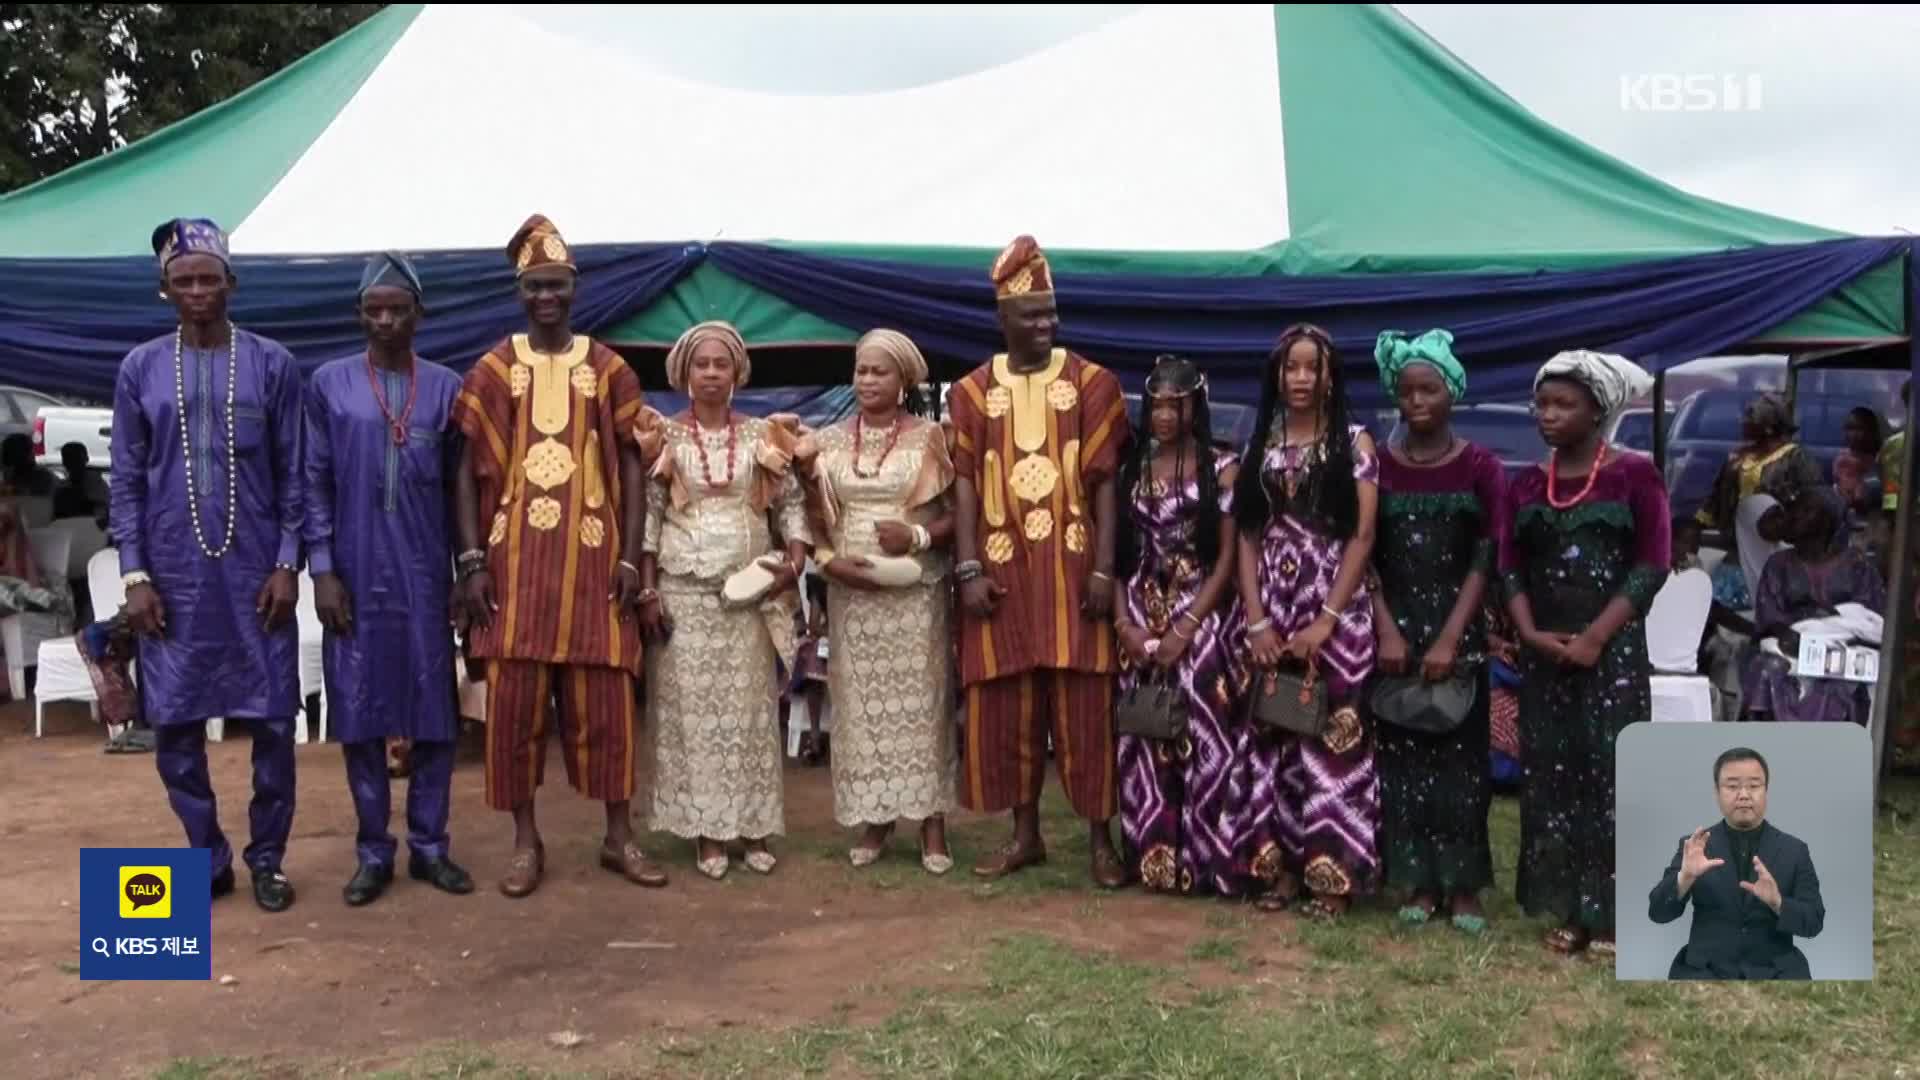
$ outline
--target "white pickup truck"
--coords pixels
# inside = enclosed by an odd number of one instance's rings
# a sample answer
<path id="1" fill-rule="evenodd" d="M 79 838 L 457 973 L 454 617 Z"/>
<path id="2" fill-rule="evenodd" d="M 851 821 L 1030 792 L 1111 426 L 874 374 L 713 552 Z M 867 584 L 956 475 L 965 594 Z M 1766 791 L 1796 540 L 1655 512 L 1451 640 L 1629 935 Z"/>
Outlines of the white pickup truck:
<path id="1" fill-rule="evenodd" d="M 41 408 L 34 418 L 32 431 L 35 457 L 40 465 L 52 467 L 62 465 L 61 450 L 67 443 L 78 442 L 87 448 L 89 469 L 104 470 L 110 466 L 112 411 L 107 408 L 60 406 L 47 406 Z"/>

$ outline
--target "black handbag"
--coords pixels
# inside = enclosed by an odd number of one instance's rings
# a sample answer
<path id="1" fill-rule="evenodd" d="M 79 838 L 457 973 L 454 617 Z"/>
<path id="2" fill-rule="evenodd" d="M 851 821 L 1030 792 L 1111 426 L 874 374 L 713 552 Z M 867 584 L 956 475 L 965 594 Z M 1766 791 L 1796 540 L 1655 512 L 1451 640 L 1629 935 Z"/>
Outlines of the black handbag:
<path id="1" fill-rule="evenodd" d="M 1121 696 L 1116 712 L 1116 727 L 1119 734 L 1155 739 L 1170 740 L 1178 739 L 1186 733 L 1188 724 L 1188 704 L 1184 692 L 1175 680 L 1163 674 L 1142 673 L 1131 689 Z"/>
<path id="2" fill-rule="evenodd" d="M 1448 734 L 1459 728 L 1471 712 L 1478 699 L 1478 679 L 1459 675 L 1432 683 L 1419 674 L 1378 677 L 1369 693 L 1369 710 L 1376 719 L 1406 730 L 1429 734 Z"/>
<path id="3" fill-rule="evenodd" d="M 1304 673 L 1285 670 L 1272 670 L 1256 673 L 1251 695 L 1253 721 L 1257 726 L 1272 732 L 1281 732 L 1310 737 L 1319 737 L 1327 727 L 1328 709 L 1326 689 L 1313 664 L 1309 663 Z"/>

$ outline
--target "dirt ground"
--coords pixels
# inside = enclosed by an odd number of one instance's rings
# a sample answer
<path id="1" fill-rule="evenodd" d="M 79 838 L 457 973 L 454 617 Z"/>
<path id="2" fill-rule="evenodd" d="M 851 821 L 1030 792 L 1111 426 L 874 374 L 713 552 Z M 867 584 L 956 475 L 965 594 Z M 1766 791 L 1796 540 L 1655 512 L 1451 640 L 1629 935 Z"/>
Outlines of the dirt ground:
<path id="1" fill-rule="evenodd" d="M 494 887 L 511 851 L 511 822 L 484 807 L 477 736 L 468 733 L 454 780 L 453 853 L 476 877 L 476 894 L 453 898 L 402 877 L 378 904 L 349 910 L 339 893 L 353 869 L 354 820 L 337 747 L 311 744 L 298 750 L 299 800 L 286 867 L 300 894 L 291 911 L 273 916 L 256 909 L 245 887 L 214 907 L 213 983 L 82 982 L 78 977 L 78 849 L 90 846 L 172 846 L 181 838 L 148 755 L 107 756 L 82 707 L 51 709 L 46 739 L 33 739 L 29 706 L 0 706 L 0 829 L 12 869 L 0 881 L 0 1071 L 9 1077 L 148 1076 L 171 1059 L 217 1057 L 351 1060 L 365 1067 L 447 1039 L 538 1044 L 559 1030 L 578 1032 L 600 1041 L 660 1039 L 721 1028 L 802 1025 L 833 1015 L 859 1022 L 885 1018 L 903 985 L 936 988 L 966 977 L 951 959 L 989 934 L 1035 929 L 1086 948 L 1110 948 L 1121 923 L 1129 956 L 1146 962 L 1179 957 L 1205 928 L 1209 905 L 1171 904 L 1132 892 L 1104 897 L 1098 920 L 1085 917 L 1092 892 L 999 896 L 967 879 L 966 864 L 998 831 L 957 818 L 959 867 L 946 883 L 917 882 L 911 835 L 895 837 L 892 878 L 855 875 L 840 854 L 850 839 L 833 825 L 827 771 L 793 766 L 787 775 L 788 840 L 775 846 L 785 860 L 768 879 L 736 866 L 725 882 L 711 883 L 693 871 L 690 845 L 656 836 L 647 841 L 675 875 L 667 890 L 639 890 L 597 867 L 593 857 L 603 823 L 600 808 L 573 795 L 554 760 L 539 806 L 550 866 L 543 889 L 529 900 L 508 901 Z M 237 849 L 245 843 L 249 739 L 231 730 L 226 742 L 209 746 L 223 824 Z M 397 782 L 395 833 L 405 835 Z"/>

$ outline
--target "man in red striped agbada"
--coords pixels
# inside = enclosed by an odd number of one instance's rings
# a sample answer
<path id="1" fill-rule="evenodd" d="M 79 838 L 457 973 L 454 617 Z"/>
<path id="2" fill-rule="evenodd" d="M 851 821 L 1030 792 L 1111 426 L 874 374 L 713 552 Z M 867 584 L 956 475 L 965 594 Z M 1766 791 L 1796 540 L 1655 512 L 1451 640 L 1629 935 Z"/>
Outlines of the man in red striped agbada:
<path id="1" fill-rule="evenodd" d="M 966 695 L 965 773 L 960 786 L 962 803 L 976 812 L 1014 811 L 1014 839 L 973 868 L 978 877 L 998 878 L 1044 860 L 1038 809 L 1050 736 L 1061 780 L 1076 811 L 1090 822 L 1093 878 L 1109 889 L 1125 883 L 1125 870 L 1112 844 L 1108 823 L 1115 809 L 1114 681 L 1117 657 L 1110 620 L 1117 511 L 1113 480 L 1129 433 L 1120 385 L 1112 373 L 1053 343 L 1058 320 L 1048 262 L 1032 237 L 1021 236 L 998 257 L 991 273 L 1007 350 L 954 385 L 949 393 L 956 474 L 956 579 L 960 582 L 960 672 Z"/>
<path id="2" fill-rule="evenodd" d="M 488 702 L 486 784 L 488 805 L 515 815 L 515 852 L 500 888 L 507 896 L 523 897 L 537 889 L 544 871 L 544 849 L 535 823 L 534 794 L 543 779 L 548 706 L 555 705 L 567 778 L 583 795 L 606 804 L 606 837 L 598 856 L 602 866 L 639 885 L 664 886 L 668 877 L 634 842 L 628 813 L 634 789 L 635 679 L 640 669 L 641 643 L 635 609 L 643 596 L 637 569 L 643 537 L 645 464 L 634 428 L 645 407 L 637 376 L 618 354 L 569 326 L 579 270 L 553 223 L 536 214 L 507 245 L 530 326 L 484 355 L 467 376 L 454 411 L 466 445 L 456 490 L 461 607 L 469 626 L 471 654 L 487 663 Z"/>

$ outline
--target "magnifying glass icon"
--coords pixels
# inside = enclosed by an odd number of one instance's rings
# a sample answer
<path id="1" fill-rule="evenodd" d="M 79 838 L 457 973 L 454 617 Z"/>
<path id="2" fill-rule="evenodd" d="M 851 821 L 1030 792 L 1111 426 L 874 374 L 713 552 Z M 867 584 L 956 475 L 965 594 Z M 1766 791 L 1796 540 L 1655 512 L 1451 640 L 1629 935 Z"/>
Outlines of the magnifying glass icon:
<path id="1" fill-rule="evenodd" d="M 108 949 L 108 945 L 107 940 L 103 937 L 95 937 L 91 943 L 91 948 L 93 952 L 101 956 L 111 958 L 111 954 Z"/>

